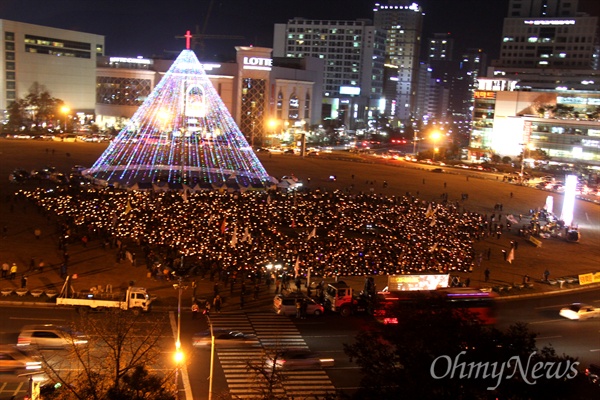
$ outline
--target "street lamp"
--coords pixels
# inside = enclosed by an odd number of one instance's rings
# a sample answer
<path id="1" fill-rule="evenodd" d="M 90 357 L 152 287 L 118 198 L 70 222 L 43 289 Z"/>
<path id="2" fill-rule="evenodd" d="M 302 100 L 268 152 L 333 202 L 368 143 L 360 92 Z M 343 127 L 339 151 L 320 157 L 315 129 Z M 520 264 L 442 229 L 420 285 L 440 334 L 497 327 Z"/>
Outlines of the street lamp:
<path id="1" fill-rule="evenodd" d="M 208 400 L 212 400 L 213 377 L 214 360 L 215 340 L 212 322 L 211 322 L 209 314 L 207 312 L 206 316 L 208 324 L 210 329 L 211 341 L 211 353 L 210 360 L 209 381 L 209 385 Z"/>
<path id="2" fill-rule="evenodd" d="M 184 359 L 184 355 L 181 349 L 181 343 L 180 339 L 181 329 L 181 299 L 183 290 L 187 289 L 187 286 L 182 286 L 182 277 L 178 277 L 178 283 L 172 285 L 174 289 L 178 290 L 178 305 L 177 328 L 177 337 L 175 345 L 176 348 L 174 358 L 176 364 L 175 377 L 176 398 L 179 398 L 179 389 L 178 384 L 179 370 L 182 363 Z"/>
<path id="3" fill-rule="evenodd" d="M 61 112 L 65 115 L 64 126 L 65 133 L 67 130 L 67 121 L 68 113 L 70 112 L 70 108 L 67 106 L 62 106 L 61 108 Z"/>
<path id="4" fill-rule="evenodd" d="M 521 171 L 520 175 L 521 181 L 522 183 L 524 180 L 524 175 L 525 157 L 525 150 L 527 150 L 527 158 L 531 157 L 530 156 L 530 152 L 533 148 L 533 147 L 532 143 L 529 143 L 525 144 L 522 155 L 521 166 Z"/>
<path id="5" fill-rule="evenodd" d="M 435 155 L 438 150 L 439 150 L 436 145 L 438 140 L 442 137 L 441 136 L 440 132 L 436 131 L 430 135 L 430 137 L 433 142 L 434 149 L 433 150 L 433 161 L 435 161 Z"/>

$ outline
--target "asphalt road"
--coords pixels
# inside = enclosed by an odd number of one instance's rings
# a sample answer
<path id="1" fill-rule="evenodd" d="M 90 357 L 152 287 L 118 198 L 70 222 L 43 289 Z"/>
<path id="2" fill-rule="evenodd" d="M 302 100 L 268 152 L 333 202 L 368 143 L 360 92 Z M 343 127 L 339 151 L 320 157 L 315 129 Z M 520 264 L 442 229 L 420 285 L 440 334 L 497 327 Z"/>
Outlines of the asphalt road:
<path id="1" fill-rule="evenodd" d="M 265 293 L 260 303 L 249 312 L 232 312 L 212 315 L 213 327 L 233 328 L 248 333 L 256 333 L 262 346 L 282 348 L 286 347 L 305 348 L 335 360 L 335 367 L 292 373 L 293 381 L 292 391 L 296 385 L 312 392 L 326 391 L 333 387 L 351 394 L 360 383 L 360 369 L 343 353 L 343 343 L 351 342 L 359 330 L 374 323 L 369 318 L 358 316 L 344 318 L 338 315 L 328 315 L 301 320 L 276 315 L 270 308 L 269 295 Z M 515 322 L 525 322 L 537 336 L 537 346 L 553 345 L 558 354 L 565 354 L 578 358 L 582 368 L 591 363 L 600 363 L 600 319 L 579 322 L 567 320 L 558 316 L 558 311 L 562 306 L 578 301 L 600 306 L 600 298 L 596 290 L 552 296 L 520 299 L 500 302 L 498 306 L 498 328 L 504 329 Z M 213 393 L 214 397 L 229 390 L 234 391 L 239 395 L 255 393 L 257 379 L 247 372 L 247 361 L 259 362 L 264 355 L 261 347 L 233 349 L 217 349 L 213 375 Z M 210 370 L 210 351 L 192 348 L 191 344 L 193 333 L 208 329 L 206 318 L 193 319 L 188 311 L 182 314 L 182 329 L 181 338 L 186 360 L 182 375 L 181 395 L 192 393 L 193 399 L 207 399 Z M 67 324 L 78 319 L 78 315 L 71 309 L 53 308 L 50 317 L 47 309 L 14 307 L 1 307 L 0 312 L 5 322 L 0 330 L 0 344 L 15 343 L 20 328 L 26 324 L 39 323 Z M 172 345 L 175 339 L 175 331 L 173 326 L 173 338 L 165 338 L 162 365 L 171 365 Z M 0 377 L 0 381 L 10 382 L 0 394 L 0 399 L 8 391 L 14 391 L 20 380 L 5 374 Z M 175 321 L 176 314 L 171 312 L 171 326 Z M 27 385 L 21 385 L 20 392 L 24 393 Z"/>

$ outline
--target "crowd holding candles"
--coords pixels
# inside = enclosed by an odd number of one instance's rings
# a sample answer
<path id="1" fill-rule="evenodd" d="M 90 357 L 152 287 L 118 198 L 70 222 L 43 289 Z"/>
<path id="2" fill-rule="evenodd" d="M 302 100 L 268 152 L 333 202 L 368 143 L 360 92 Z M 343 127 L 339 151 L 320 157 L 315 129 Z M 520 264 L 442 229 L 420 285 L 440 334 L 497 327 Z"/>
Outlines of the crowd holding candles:
<path id="1" fill-rule="evenodd" d="M 471 270 L 475 258 L 474 243 L 485 235 L 487 228 L 487 217 L 466 211 L 456 202 L 426 202 L 408 194 L 404 196 L 387 196 L 371 193 L 328 192 L 317 190 L 288 193 L 273 191 L 222 192 L 214 191 L 188 193 L 170 192 L 119 191 L 109 188 L 90 188 L 76 191 L 66 189 L 51 191 L 40 189 L 22 193 L 46 212 L 56 216 L 61 225 L 63 234 L 86 236 L 87 240 L 101 240 L 105 243 L 122 243 L 143 249 L 146 265 L 151 271 L 157 264 L 169 270 L 179 267 L 220 274 L 243 270 L 253 273 L 273 265 L 281 265 L 284 271 L 306 274 L 309 268 L 312 274 L 325 277 L 345 275 L 368 275 L 414 273 L 448 273 Z"/>

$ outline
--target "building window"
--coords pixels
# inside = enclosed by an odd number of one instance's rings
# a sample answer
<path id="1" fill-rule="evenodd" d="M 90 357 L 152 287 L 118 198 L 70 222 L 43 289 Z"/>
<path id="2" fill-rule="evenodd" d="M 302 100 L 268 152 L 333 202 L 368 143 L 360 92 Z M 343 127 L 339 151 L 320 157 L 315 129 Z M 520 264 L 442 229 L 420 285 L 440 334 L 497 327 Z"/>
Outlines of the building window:
<path id="1" fill-rule="evenodd" d="M 288 119 L 291 120 L 298 120 L 299 118 L 299 102 L 298 98 L 294 92 L 290 97 L 289 103 L 288 114 Z"/>
<path id="2" fill-rule="evenodd" d="M 277 97 L 276 112 L 276 118 L 278 119 L 282 119 L 283 117 L 283 95 L 281 91 L 280 90 Z"/>
<path id="3" fill-rule="evenodd" d="M 6 88 L 12 90 L 16 89 L 16 82 L 14 81 L 7 81 L 6 84 Z"/>
<path id="4" fill-rule="evenodd" d="M 13 42 L 6 42 L 5 45 L 5 50 L 10 51 L 14 51 L 15 49 L 15 43 Z"/>
<path id="5" fill-rule="evenodd" d="M 310 94 L 311 93 L 307 92 L 305 97 L 304 114 L 304 119 L 309 119 L 310 117 L 310 110 L 311 106 L 310 101 Z"/>
<path id="6" fill-rule="evenodd" d="M 10 51 L 6 51 L 5 54 L 5 59 L 9 61 L 14 61 L 15 59 L 15 53 Z"/>
<path id="7" fill-rule="evenodd" d="M 7 71 L 6 74 L 6 79 L 9 80 L 15 80 L 15 72 L 11 71 Z"/>
<path id="8" fill-rule="evenodd" d="M 14 41 L 15 39 L 15 37 L 14 32 L 5 32 L 5 40 L 8 41 Z"/>
<path id="9" fill-rule="evenodd" d="M 241 115 L 240 124 L 240 128 L 252 146 L 258 140 L 263 144 L 264 128 L 265 105 L 266 83 L 265 79 L 260 79 L 244 78 L 242 82 Z"/>
<path id="10" fill-rule="evenodd" d="M 122 105 L 139 106 L 144 102 L 152 89 L 150 79 L 138 79 L 110 77 L 98 77 L 96 85 L 96 102 L 100 104 Z"/>
<path id="11" fill-rule="evenodd" d="M 11 90 L 8 90 L 6 93 L 6 99 L 9 100 L 15 100 L 16 98 L 16 92 Z"/>
<path id="12" fill-rule="evenodd" d="M 6 70 L 15 70 L 15 63 L 12 61 L 7 61 L 6 64 Z"/>

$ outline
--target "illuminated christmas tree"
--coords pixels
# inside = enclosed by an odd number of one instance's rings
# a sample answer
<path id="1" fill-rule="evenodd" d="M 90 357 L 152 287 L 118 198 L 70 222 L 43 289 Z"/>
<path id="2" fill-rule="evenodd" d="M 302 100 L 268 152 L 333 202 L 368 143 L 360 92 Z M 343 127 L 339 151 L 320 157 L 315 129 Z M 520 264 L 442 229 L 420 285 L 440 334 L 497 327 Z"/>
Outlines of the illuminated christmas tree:
<path id="1" fill-rule="evenodd" d="M 154 90 L 91 168 L 85 171 L 85 175 L 119 186 L 131 186 L 135 184 L 166 182 L 172 184 L 176 183 L 199 184 L 219 186 L 233 181 L 243 187 L 258 187 L 271 185 L 272 181 L 245 138 L 210 81 L 195 54 L 188 47 L 178 57 Z"/>

